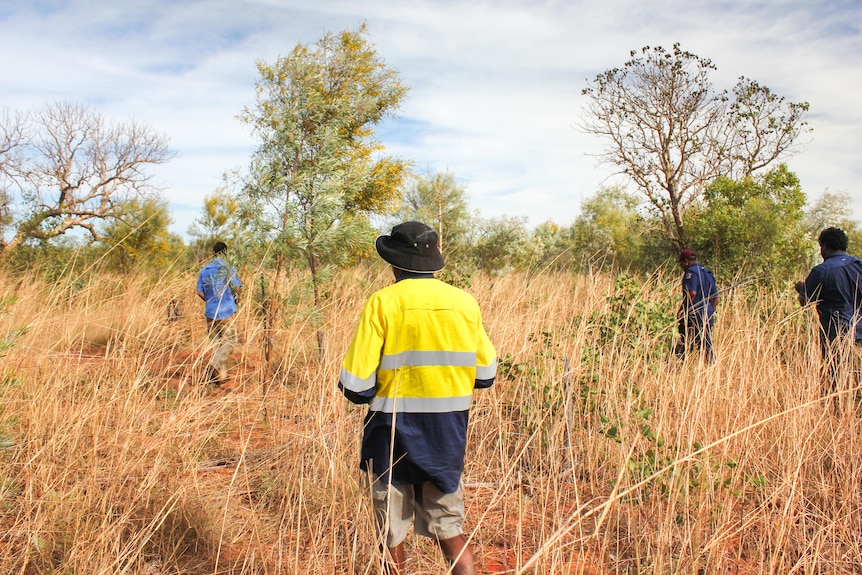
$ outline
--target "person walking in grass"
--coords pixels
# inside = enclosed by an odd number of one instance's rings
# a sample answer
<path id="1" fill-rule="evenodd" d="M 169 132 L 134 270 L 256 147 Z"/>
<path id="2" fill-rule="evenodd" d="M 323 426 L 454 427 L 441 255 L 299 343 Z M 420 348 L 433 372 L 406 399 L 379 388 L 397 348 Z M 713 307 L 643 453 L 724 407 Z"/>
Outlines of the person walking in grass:
<path id="1" fill-rule="evenodd" d="M 213 346 L 213 353 L 207 369 L 208 381 L 220 385 L 226 382 L 228 376 L 227 365 L 229 358 L 237 339 L 232 317 L 237 312 L 237 293 L 243 285 L 236 274 L 236 268 L 228 265 L 224 258 L 227 247 L 223 241 L 217 241 L 213 246 L 214 258 L 200 270 L 196 288 L 197 295 L 205 302 L 205 315 L 208 333 Z"/>
<path id="2" fill-rule="evenodd" d="M 823 392 L 827 394 L 836 392 L 842 364 L 849 358 L 847 353 L 852 347 L 851 342 L 862 344 L 862 260 L 848 254 L 848 238 L 844 231 L 835 227 L 823 229 L 818 239 L 823 262 L 812 269 L 805 280 L 797 282 L 795 286 L 801 305 L 816 304 L 820 328 L 820 346 L 824 369 Z"/>
<path id="3" fill-rule="evenodd" d="M 677 346 L 676 353 L 681 358 L 694 351 L 699 351 L 708 362 L 714 361 L 714 353 L 711 335 L 713 316 L 717 300 L 717 287 L 712 272 L 698 262 L 695 252 L 691 250 L 682 250 L 678 257 L 678 261 L 684 272 L 682 280 L 683 297 L 677 312 L 677 318 L 680 341 Z"/>
<path id="4" fill-rule="evenodd" d="M 404 541 L 411 525 L 418 534 L 436 541 L 456 575 L 475 574 L 473 554 L 463 531 L 465 508 L 460 484 L 464 465 L 468 419 L 474 389 L 491 387 L 496 375 L 496 352 L 484 328 L 478 303 L 469 293 L 434 278 L 434 273 L 442 269 L 444 262 L 438 246 L 438 233 L 421 222 L 411 221 L 394 226 L 389 234 L 376 238 L 376 251 L 392 267 L 395 283 L 374 293 L 364 304 L 356 331 L 342 364 L 338 387 L 350 402 L 368 405 L 361 448 L 360 468 L 365 471 L 380 533 L 387 552 L 387 569 L 390 574 L 406 574 Z"/>

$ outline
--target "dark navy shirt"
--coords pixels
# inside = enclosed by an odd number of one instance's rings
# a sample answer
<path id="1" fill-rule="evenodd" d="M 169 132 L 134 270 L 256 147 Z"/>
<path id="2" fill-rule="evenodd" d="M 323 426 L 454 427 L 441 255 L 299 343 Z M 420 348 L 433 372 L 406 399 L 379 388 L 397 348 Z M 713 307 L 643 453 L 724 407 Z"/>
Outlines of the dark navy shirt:
<path id="1" fill-rule="evenodd" d="M 716 282 L 711 272 L 699 263 L 694 263 L 685 270 L 682 283 L 684 294 L 684 308 L 687 314 L 702 316 L 706 312 L 706 318 L 711 320 L 715 307 L 714 299 L 717 292 Z M 696 292 L 693 300 L 689 300 L 688 292 Z"/>
<path id="2" fill-rule="evenodd" d="M 463 411 L 435 414 L 405 412 L 394 414 L 369 410 L 364 421 L 365 429 L 362 442 L 360 468 L 366 471 L 371 470 L 385 482 L 389 480 L 390 471 L 392 483 L 401 484 L 419 484 L 431 481 L 442 493 L 452 493 L 458 489 L 464 467 L 469 411 Z M 393 418 L 397 418 L 396 433 L 392 434 Z M 390 444 L 392 451 L 390 460 Z"/>
<path id="3" fill-rule="evenodd" d="M 862 304 L 862 260 L 848 254 L 841 252 L 826 257 L 823 262 L 812 269 L 805 281 L 805 291 L 803 296 L 807 302 L 815 302 L 823 332 L 829 340 L 835 339 L 842 330 L 855 326 L 855 340 L 862 340 L 862 325 L 859 321 Z"/>

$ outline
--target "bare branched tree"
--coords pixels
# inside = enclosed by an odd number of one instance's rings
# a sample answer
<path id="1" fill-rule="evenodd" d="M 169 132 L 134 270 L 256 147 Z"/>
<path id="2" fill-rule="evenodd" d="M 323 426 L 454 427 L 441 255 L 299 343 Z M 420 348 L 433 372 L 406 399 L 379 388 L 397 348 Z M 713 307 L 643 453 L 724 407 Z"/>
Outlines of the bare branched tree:
<path id="1" fill-rule="evenodd" d="M 26 140 L 25 135 L 25 119 L 20 113 L 13 114 L 5 110 L 0 121 L 0 242 L 1 244 L 7 227 L 11 222 L 11 203 L 10 190 L 13 186 L 11 175 L 14 171 L 12 167 L 20 165 L 22 160 L 21 155 Z"/>
<path id="2" fill-rule="evenodd" d="M 155 192 L 147 166 L 167 162 L 173 155 L 168 148 L 166 138 L 137 123 L 107 124 L 99 114 L 80 104 L 56 103 L 28 116 L 6 116 L 0 132 L 0 161 L 5 195 L 13 204 L 11 239 L 2 245 L 2 256 L 6 256 L 28 239 L 44 240 L 60 236 L 73 229 L 85 229 L 95 241 L 99 239 L 97 222 L 116 215 L 128 198 Z"/>
<path id="3" fill-rule="evenodd" d="M 808 103 L 791 104 L 752 80 L 741 78 L 731 94 L 713 89 L 710 74 L 717 68 L 710 60 L 682 50 L 676 43 L 671 51 L 656 47 L 630 52 L 631 59 L 621 68 L 613 68 L 598 75 L 582 92 L 590 99 L 580 126 L 585 132 L 602 136 L 608 143 L 601 161 L 617 166 L 637 187 L 660 217 L 667 238 L 679 247 L 687 245 L 682 214 L 716 177 L 742 178 L 790 154 L 795 139 L 806 127 L 803 117 L 808 108 Z"/>
<path id="4" fill-rule="evenodd" d="M 802 132 L 808 130 L 807 123 L 803 119 L 809 108 L 808 102 L 797 103 L 787 102 L 784 97 L 777 96 L 768 88 L 748 78 L 741 77 L 733 90 L 734 98 L 728 110 L 727 119 L 729 139 L 725 158 L 726 163 L 720 175 L 736 180 L 741 180 L 783 159 L 793 151 L 794 142 Z"/>

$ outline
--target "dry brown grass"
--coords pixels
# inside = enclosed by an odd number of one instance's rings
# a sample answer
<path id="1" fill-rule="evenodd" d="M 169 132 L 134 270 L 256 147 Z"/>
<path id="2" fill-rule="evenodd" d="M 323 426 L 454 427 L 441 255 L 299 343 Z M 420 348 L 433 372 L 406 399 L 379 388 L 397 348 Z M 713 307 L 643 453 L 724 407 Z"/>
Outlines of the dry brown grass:
<path id="1" fill-rule="evenodd" d="M 254 574 L 259 573 L 378 574 L 379 559 L 356 465 L 364 408 L 348 405 L 335 388 L 340 362 L 366 295 L 389 282 L 388 271 L 380 267 L 343 272 L 334 284 L 325 312 L 326 354 L 318 358 L 314 329 L 303 307 L 289 308 L 268 375 L 261 359 L 261 327 L 246 301 L 238 319 L 242 342 L 235 352 L 232 383 L 220 390 L 200 384 L 208 350 L 201 308 L 193 293 L 194 276 L 69 278 L 45 286 L 34 277 L 4 277 L 0 283 L 0 520 L 0 573 Z M 668 357 L 668 330 L 619 331 L 598 341 L 596 328 L 607 315 L 611 279 L 562 275 L 476 278 L 470 289 L 482 306 L 487 328 L 503 362 L 496 387 L 476 394 L 465 475 L 469 529 L 484 573 L 645 574 L 861 573 L 860 420 L 848 401 L 837 415 L 819 399 L 816 339 L 808 312 L 797 310 L 790 291 L 740 294 L 723 302 L 716 331 L 718 362 L 712 366 Z M 410 538 L 408 549 L 414 573 L 444 573 L 440 555 L 426 541 Z M 669 281 L 645 285 L 638 301 L 673 305 Z M 180 303 L 180 321 L 166 321 L 171 298 Z"/>

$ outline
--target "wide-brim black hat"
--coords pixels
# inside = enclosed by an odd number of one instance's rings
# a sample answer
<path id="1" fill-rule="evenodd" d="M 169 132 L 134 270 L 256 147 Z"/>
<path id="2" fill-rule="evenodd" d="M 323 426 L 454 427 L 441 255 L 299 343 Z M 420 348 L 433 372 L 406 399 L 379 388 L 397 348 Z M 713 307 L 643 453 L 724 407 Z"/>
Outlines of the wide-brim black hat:
<path id="1" fill-rule="evenodd" d="M 390 234 L 379 236 L 376 241 L 376 249 L 379 255 L 388 263 L 402 270 L 414 272 L 435 272 L 441 270 L 444 266 L 444 261 L 439 249 L 439 236 L 435 230 L 423 223 L 416 221 L 409 221 L 393 227 Z"/>

